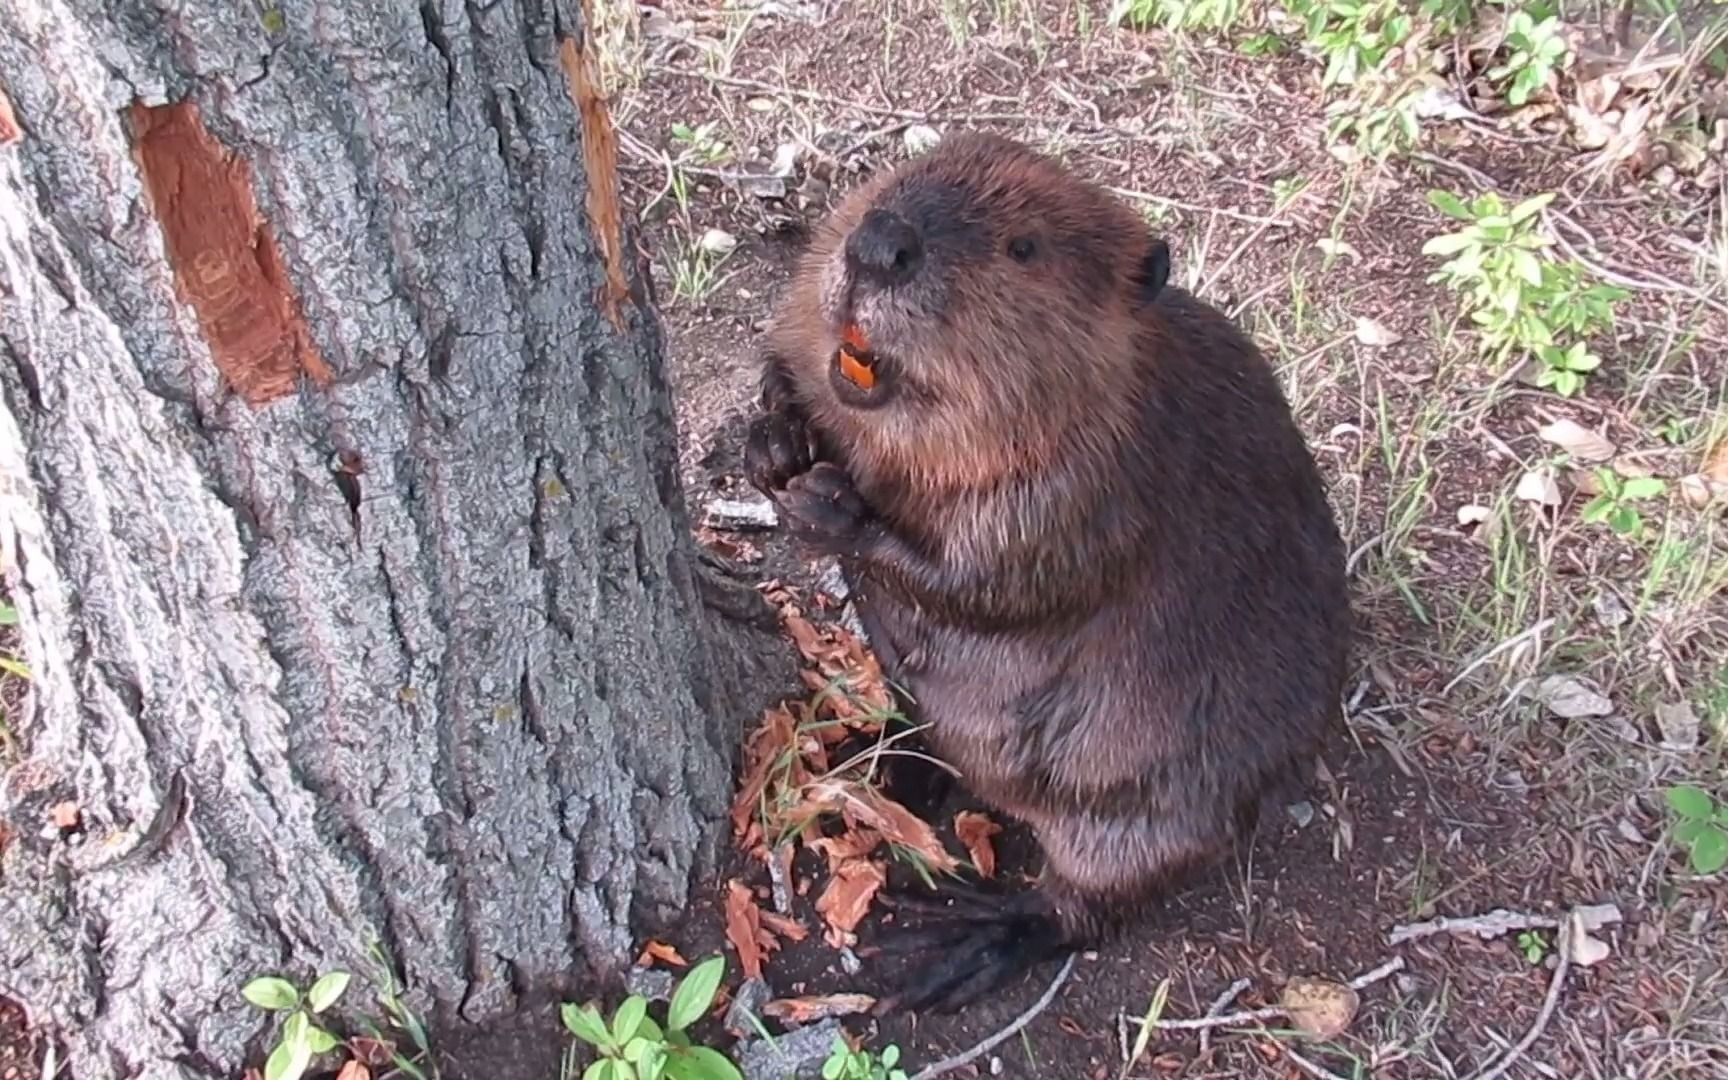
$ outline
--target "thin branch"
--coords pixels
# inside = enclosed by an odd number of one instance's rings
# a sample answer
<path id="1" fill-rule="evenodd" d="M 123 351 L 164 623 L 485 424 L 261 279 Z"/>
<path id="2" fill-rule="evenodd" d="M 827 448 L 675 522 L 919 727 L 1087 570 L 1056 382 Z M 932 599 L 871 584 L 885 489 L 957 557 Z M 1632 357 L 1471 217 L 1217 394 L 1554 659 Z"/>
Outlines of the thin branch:
<path id="1" fill-rule="evenodd" d="M 1513 931 L 1535 929 L 1555 929 L 1562 926 L 1562 918 L 1497 909 L 1484 915 L 1461 917 L 1443 917 L 1419 923 L 1396 926 L 1388 935 L 1388 944 L 1393 946 L 1442 933 L 1461 935 L 1470 934 L 1484 940 L 1491 940 Z M 1578 916 L 1582 930 L 1591 931 L 1622 921 L 1622 915 L 1617 905 L 1609 903 L 1576 907 L 1570 914 Z"/>
<path id="2" fill-rule="evenodd" d="M 1207 1018 L 1216 1017 L 1252 984 L 1249 978 L 1242 978 L 1237 980 L 1215 999 L 1204 1015 Z M 1202 1029 L 1199 1042 L 1199 1053 L 1203 1058 L 1209 1051 L 1211 1028 Z"/>
<path id="3" fill-rule="evenodd" d="M 1003 1029 L 968 1050 L 937 1062 L 916 1073 L 911 1080 L 931 1080 L 980 1058 L 1017 1033 L 1047 1008 L 1070 975 L 1078 954 L 1071 952 L 1064 964 L 1043 994 L 1033 1005 Z"/>

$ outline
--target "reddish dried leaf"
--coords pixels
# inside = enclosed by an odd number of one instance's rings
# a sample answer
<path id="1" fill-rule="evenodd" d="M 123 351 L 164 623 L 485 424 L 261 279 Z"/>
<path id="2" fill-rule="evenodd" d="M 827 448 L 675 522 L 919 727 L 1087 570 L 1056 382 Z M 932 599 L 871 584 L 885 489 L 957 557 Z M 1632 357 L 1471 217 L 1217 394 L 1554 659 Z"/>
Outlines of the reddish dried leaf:
<path id="1" fill-rule="evenodd" d="M 758 941 L 760 930 L 760 910 L 750 889 L 735 879 L 728 882 L 726 905 L 726 936 L 738 954 L 741 968 L 747 977 L 760 978 L 762 973 L 762 956 Z"/>
<path id="2" fill-rule="evenodd" d="M 820 837 L 807 843 L 807 847 L 820 853 L 826 858 L 829 872 L 834 874 L 842 864 L 860 859 L 870 854 L 882 840 L 881 834 L 869 829 L 856 829 L 831 837 Z"/>
<path id="3" fill-rule="evenodd" d="M 853 993 L 839 993 L 827 995 L 779 999 L 764 1003 L 762 1013 L 769 1017 L 802 1025 L 830 1018 L 867 1012 L 875 1005 L 876 999 L 869 995 Z"/>
<path id="4" fill-rule="evenodd" d="M 9 98 L 4 92 L 0 90 L 0 146 L 9 145 L 18 141 L 22 138 L 22 130 L 16 119 L 15 113 Z"/>
<path id="5" fill-rule="evenodd" d="M 849 935 L 867 914 L 875 896 L 885 883 L 886 873 L 878 863 L 862 860 L 855 860 L 842 865 L 832 877 L 827 887 L 816 902 L 816 908 L 830 926 L 829 940 L 832 944 L 836 939 L 836 934 Z"/>
<path id="6" fill-rule="evenodd" d="M 995 868 L 995 854 L 990 838 L 1002 832 L 1002 827 L 982 812 L 960 811 L 954 819 L 954 829 L 956 836 L 967 849 L 974 867 L 983 878 L 993 877 Z"/>
<path id="7" fill-rule="evenodd" d="M 829 779 L 805 786 L 803 804 L 841 813 L 850 826 L 871 828 L 881 833 L 883 838 L 917 852 L 940 872 L 951 872 L 959 866 L 958 861 L 944 849 L 931 826 L 902 805 L 878 790 L 848 779 Z"/>
<path id="8" fill-rule="evenodd" d="M 808 935 L 808 930 L 798 919 L 769 910 L 759 908 L 759 917 L 763 925 L 779 936 L 795 942 L 804 940 Z"/>
<path id="9" fill-rule="evenodd" d="M 684 967 L 688 964 L 673 945 L 651 939 L 645 945 L 635 964 L 640 967 L 650 967 L 655 960 L 677 967 Z"/>
<path id="10" fill-rule="evenodd" d="M 337 1080 L 370 1080 L 371 1073 L 367 1066 L 356 1060 L 351 1059 L 343 1065 L 337 1076 Z"/>
<path id="11" fill-rule="evenodd" d="M 68 800 L 56 803 L 50 808 L 50 818 L 55 827 L 63 830 L 76 828 L 80 821 L 80 808 L 76 802 Z"/>

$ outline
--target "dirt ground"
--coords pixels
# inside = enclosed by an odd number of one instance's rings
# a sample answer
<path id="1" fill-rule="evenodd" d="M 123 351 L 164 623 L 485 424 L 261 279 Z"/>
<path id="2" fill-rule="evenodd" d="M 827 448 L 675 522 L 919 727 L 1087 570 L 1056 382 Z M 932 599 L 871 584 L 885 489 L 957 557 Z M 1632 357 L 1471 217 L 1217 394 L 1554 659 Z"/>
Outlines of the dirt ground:
<path id="1" fill-rule="evenodd" d="M 1534 1077 L 1728 1077 L 1728 880 L 1690 873 L 1670 842 L 1664 787 L 1689 782 L 1723 791 L 1722 733 L 1728 726 L 1728 542 L 1719 505 L 1699 511 L 1676 497 L 1641 508 L 1650 531 L 1633 542 L 1580 518 L 1589 470 L 1563 458 L 1538 429 L 1569 418 L 1613 442 L 1616 466 L 1675 479 L 1709 468 L 1728 433 L 1728 194 L 1720 172 L 1593 176 L 1576 148 L 1537 129 L 1483 117 L 1430 127 L 1420 154 L 1373 167 L 1330 152 L 1315 62 L 1296 54 L 1245 56 L 1221 40 L 1105 27 L 1105 2 L 651 2 L 629 34 L 598 0 L 614 85 L 628 204 L 643 217 L 675 371 L 691 508 L 743 494 L 737 450 L 755 387 L 752 350 L 804 232 L 838 194 L 933 130 L 990 128 L 1046 148 L 1141 206 L 1173 248 L 1173 279 L 1238 318 L 1274 360 L 1326 475 L 1349 550 L 1360 635 L 1348 695 L 1349 731 L 1327 757 L 1332 780 L 1310 792 L 1310 814 L 1266 822 L 1255 846 L 1155 909 L 1127 938 L 1081 960 L 1050 1006 L 976 1065 L 976 1074 L 1015 1077 L 1468 1077 L 1540 1027 L 1508 1075 Z M 1424 196 L 1431 187 L 1520 198 L 1553 190 L 1555 230 L 1598 275 L 1632 290 L 1585 391 L 1569 399 L 1518 382 L 1478 357 L 1422 243 L 1449 227 Z M 1231 1009 L 1270 1004 L 1296 975 L 1347 982 L 1399 957 L 1404 968 L 1361 989 L 1361 1011 L 1338 1037 L 1304 1041 L 1278 1021 L 1158 1036 L 1124 1072 L 1124 1026 L 1168 979 L 1166 1018 L 1201 1016 L 1239 978 L 1248 982 Z M 1574 905 L 1611 903 L 1624 919 L 1599 931 L 1607 958 L 1571 968 L 1554 1003 L 1554 933 L 1486 939 L 1443 933 L 1392 946 L 1387 934 L 1404 923 L 1504 909 L 1553 918 Z M 900 1045 L 908 1071 L 975 1044 L 1027 1009 L 1054 974 L 1051 968 L 958 1015 L 846 1021 L 867 1046 Z M 886 991 L 905 969 L 873 957 L 852 976 L 816 932 L 770 956 L 765 976 L 778 995 Z M 691 958 L 721 949 L 725 881 L 767 882 L 762 865 L 735 853 L 672 942 Z M 1604 714 L 1561 718 L 1523 691 L 1552 675 L 1584 680 L 1612 704 Z M 817 570 L 773 535 L 743 534 L 744 553 L 761 573 L 809 588 Z M 17 1014 L 0 1008 L 0 1080 L 34 1075 L 16 1047 Z M 1655 716 L 1682 702 L 1701 720 L 1696 745 L 1675 744 Z M 1023 836 L 999 836 L 1000 877 L 1037 871 Z M 1538 506 L 1517 492 L 1541 468 L 1553 469 L 1557 499 Z M 812 889 L 794 902 L 804 924 L 820 928 Z M 821 867 L 799 863 L 793 877 L 821 879 Z"/>

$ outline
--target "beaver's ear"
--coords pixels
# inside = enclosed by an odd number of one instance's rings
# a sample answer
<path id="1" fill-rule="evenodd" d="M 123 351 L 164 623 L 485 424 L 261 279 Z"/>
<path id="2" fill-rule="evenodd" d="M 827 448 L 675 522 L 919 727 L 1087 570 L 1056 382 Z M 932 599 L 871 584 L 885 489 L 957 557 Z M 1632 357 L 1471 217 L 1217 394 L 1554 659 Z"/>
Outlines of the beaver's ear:
<path id="1" fill-rule="evenodd" d="M 1170 270 L 1170 253 L 1167 243 L 1161 239 L 1154 239 L 1145 255 L 1141 259 L 1135 278 L 1138 300 L 1142 303 L 1149 303 L 1154 300 L 1167 283 Z"/>

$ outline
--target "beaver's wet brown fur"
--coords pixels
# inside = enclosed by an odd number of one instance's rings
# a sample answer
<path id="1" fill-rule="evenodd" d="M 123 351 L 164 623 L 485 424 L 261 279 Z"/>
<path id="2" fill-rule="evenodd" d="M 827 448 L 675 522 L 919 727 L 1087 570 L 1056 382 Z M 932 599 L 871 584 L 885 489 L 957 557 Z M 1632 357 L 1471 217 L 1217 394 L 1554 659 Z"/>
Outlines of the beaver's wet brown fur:
<path id="1" fill-rule="evenodd" d="M 1046 861 L 1042 884 L 1029 895 L 988 899 L 952 925 L 902 934 L 902 942 L 944 946 L 944 957 L 897 1001 L 904 1005 L 961 1005 L 1037 960 L 1096 942 L 1181 873 L 1212 858 L 1253 825 L 1262 797 L 1311 763 L 1338 708 L 1350 632 L 1343 551 L 1318 472 L 1266 360 L 1222 313 L 1166 282 L 1169 252 L 1130 207 L 1026 147 L 999 137 L 964 133 L 854 191 L 816 231 L 769 335 L 763 405 L 747 446 L 747 470 L 798 537 L 840 557 L 875 647 L 938 751 L 976 796 L 1031 825 Z M 838 357 L 843 334 L 866 347 L 867 389 Z"/>

